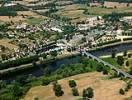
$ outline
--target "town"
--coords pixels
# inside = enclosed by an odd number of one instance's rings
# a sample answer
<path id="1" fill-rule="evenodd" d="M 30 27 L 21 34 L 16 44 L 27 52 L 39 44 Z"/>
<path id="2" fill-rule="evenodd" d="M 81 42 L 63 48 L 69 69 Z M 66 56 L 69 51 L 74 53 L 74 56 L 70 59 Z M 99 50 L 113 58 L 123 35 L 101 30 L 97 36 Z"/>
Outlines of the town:
<path id="1" fill-rule="evenodd" d="M 99 72 L 104 71 L 102 72 L 108 75 L 112 73 L 111 77 L 115 77 L 115 73 L 117 74 L 116 77 L 120 77 L 124 81 L 132 87 L 131 78 L 132 80 L 132 43 L 132 0 L 126 0 L 124 3 L 124 0 L 61 0 L 63 1 L 57 0 L 14 0 L 8 1 L 1 0 L 0 3 L 0 81 L 0 88 L 1 90 L 2 87 L 3 91 L 0 90 L 0 99 L 3 100 L 18 100 L 24 96 L 25 96 L 25 100 L 39 100 L 39 96 L 35 97 L 32 94 L 32 98 L 27 96 L 30 95 L 30 91 L 27 93 L 31 87 L 40 85 L 42 79 L 42 85 L 48 85 L 52 82 L 55 89 L 59 83 L 53 81 L 55 81 L 72 76 L 88 72 L 96 71 Z M 20 90 L 23 93 L 15 94 L 10 94 L 13 96 L 6 98 L 5 94 L 10 93 L 9 91 L 6 93 L 3 87 L 6 87 L 1 84 L 13 84 L 22 86 L 17 81 L 17 77 L 18 76 L 35 77 L 35 79 L 30 80 L 26 83 L 25 81 L 23 88 L 24 93 Z M 57 63 L 56 62 L 67 58 L 72 59 L 77 56 L 80 56 L 80 60 L 74 64 L 71 59 L 67 64 L 57 65 L 52 65 L 52 67 L 59 67 L 56 69 L 47 67 L 53 62 Z M 74 71 L 70 73 L 65 74 L 66 67 L 71 66 L 71 68 L 77 66 L 76 63 L 81 66 L 75 70 L 80 70 L 80 72 Z M 60 94 L 54 90 L 56 96 L 61 98 L 61 100 L 66 100 L 72 96 L 66 95 L 67 98 L 64 97 L 62 91 L 60 91 Z M 82 73 L 80 67 L 85 65 L 89 67 L 94 66 L 87 71 L 83 69 Z M 79 100 L 90 100 L 94 96 L 88 97 L 83 95 L 83 99 L 76 99 Z M 45 97 L 40 97 L 40 100 L 59 100 L 54 97 L 53 98 L 45 99 L 46 95 Z M 36 71 L 37 74 L 31 74 L 36 72 L 35 70 L 31 72 L 27 70 L 35 69 L 37 65 L 38 69 L 43 72 Z M 132 98 L 132 92 L 131 87 L 126 97 Z M 72 86 L 72 91 L 77 92 L 76 86 Z M 123 89 L 118 90 L 122 95 L 125 94 Z M 95 99 L 102 100 L 101 97 L 95 95 Z M 113 96 L 113 100 L 122 100 L 120 96 L 119 99 Z M 24 81 L 29 79 L 24 77 L 24 80 L 22 79 L 18 80 L 19 81 Z M 79 93 L 73 94 L 75 96 L 79 96 L 80 91 L 79 89 Z M 31 83 L 28 90 L 28 83 Z M 62 76 L 57 76 L 60 72 Z M 63 68 L 57 66 L 66 66 Z M 88 60 L 89 64 L 84 60 Z M 105 69 L 104 66 L 109 67 Z M 77 100 L 75 99 L 68 99 L 71 100 Z M 128 100 L 130 99 L 122 99 L 124 100 Z M 126 77 L 127 83 L 125 80 Z M 88 59 L 92 58 L 92 60 Z M 56 77 L 52 76 L 56 75 Z M 12 82 L 16 81 L 16 83 Z M 66 83 L 62 83 L 63 85 Z M 70 86 L 70 80 L 69 83 Z M 76 82 L 73 83 L 76 84 Z"/>

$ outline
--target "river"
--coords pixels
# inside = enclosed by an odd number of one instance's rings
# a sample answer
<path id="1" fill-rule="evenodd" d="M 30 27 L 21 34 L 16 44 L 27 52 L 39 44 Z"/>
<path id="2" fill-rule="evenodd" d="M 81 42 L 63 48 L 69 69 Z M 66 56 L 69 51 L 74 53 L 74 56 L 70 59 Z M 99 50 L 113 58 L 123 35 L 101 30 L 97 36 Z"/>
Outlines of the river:
<path id="1" fill-rule="evenodd" d="M 33 68 L 29 70 L 24 71 L 17 73 L 14 75 L 10 75 L 4 76 L 2 80 L 3 80 L 8 83 L 11 82 L 11 81 L 16 79 L 16 77 L 23 75 L 26 77 L 30 75 L 37 77 L 44 75 L 44 70 L 45 66 L 49 66 L 47 67 L 52 71 L 56 70 L 58 68 L 64 64 L 67 65 L 77 63 L 80 61 L 80 56 L 73 56 L 75 57 L 66 58 L 59 60 L 53 62 L 48 64 L 49 65 L 40 65 L 37 67 Z M 117 53 L 124 52 L 122 51 L 128 50 L 132 50 L 132 43 L 128 43 L 126 44 L 122 44 L 118 45 L 105 48 L 98 50 L 89 52 L 98 57 L 101 56 L 107 55 L 111 55 L 111 54 L 113 50 Z"/>

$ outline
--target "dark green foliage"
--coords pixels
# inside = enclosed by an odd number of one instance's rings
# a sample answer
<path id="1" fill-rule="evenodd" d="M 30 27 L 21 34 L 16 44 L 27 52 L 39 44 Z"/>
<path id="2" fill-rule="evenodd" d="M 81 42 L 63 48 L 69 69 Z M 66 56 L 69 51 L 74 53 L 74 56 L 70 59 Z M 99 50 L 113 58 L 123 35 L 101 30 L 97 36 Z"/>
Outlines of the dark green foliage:
<path id="1" fill-rule="evenodd" d="M 34 61 L 38 61 L 38 56 L 33 56 L 31 57 L 21 58 L 11 61 L 6 62 L 4 63 L 0 63 L 0 69 L 6 69 L 6 68 L 18 66 L 24 64 L 30 63 Z"/>
<path id="2" fill-rule="evenodd" d="M 108 74 L 109 71 L 107 67 L 104 67 L 103 70 L 103 74 Z"/>
<path id="3" fill-rule="evenodd" d="M 127 56 L 127 51 L 124 51 L 123 55 L 126 56 Z"/>
<path id="4" fill-rule="evenodd" d="M 78 92 L 77 88 L 72 88 L 72 92 L 73 96 L 79 96 L 79 92 Z"/>
<path id="5" fill-rule="evenodd" d="M 69 85 L 72 89 L 72 87 L 76 87 L 76 84 L 75 80 L 69 80 Z"/>
<path id="6" fill-rule="evenodd" d="M 17 97 L 22 96 L 23 92 L 22 94 L 22 89 L 19 84 L 20 83 L 15 82 L 11 85 L 10 90 L 11 92 L 14 97 Z"/>
<path id="7" fill-rule="evenodd" d="M 57 51 L 52 51 L 50 52 L 51 56 L 56 57 L 57 55 Z"/>
<path id="8" fill-rule="evenodd" d="M 123 38 L 123 41 L 132 40 L 132 38 Z"/>
<path id="9" fill-rule="evenodd" d="M 34 100 L 39 100 L 39 98 L 37 97 L 35 97 Z"/>
<path id="10" fill-rule="evenodd" d="M 126 61 L 126 66 L 129 66 L 129 61 Z"/>
<path id="11" fill-rule="evenodd" d="M 129 74 L 131 74 L 132 76 L 132 67 L 131 65 L 129 72 Z"/>
<path id="12" fill-rule="evenodd" d="M 119 13 L 113 12 L 113 13 L 105 15 L 103 17 L 105 20 L 106 21 L 116 22 L 119 21 L 120 18 L 124 16 L 131 16 L 132 15 L 131 11 L 129 14 L 129 12 L 125 13 Z"/>
<path id="13" fill-rule="evenodd" d="M 97 71 L 100 72 L 104 69 L 103 68 L 102 64 L 98 64 L 98 66 L 96 68 Z"/>
<path id="14" fill-rule="evenodd" d="M 112 51 L 112 58 L 115 58 L 116 54 L 115 51 Z"/>
<path id="15" fill-rule="evenodd" d="M 65 34 L 70 34 L 74 32 L 75 31 L 75 27 L 71 25 L 65 25 L 67 26 L 63 26 L 64 31 L 63 29 L 64 33 Z"/>
<path id="16" fill-rule="evenodd" d="M 125 89 L 125 91 L 129 91 L 127 90 L 131 89 L 131 85 L 132 84 L 128 83 Z"/>
<path id="17" fill-rule="evenodd" d="M 0 16 L 16 16 L 17 14 L 18 13 L 14 10 L 7 7 L 0 7 Z"/>
<path id="18" fill-rule="evenodd" d="M 101 46 L 113 43 L 122 41 L 119 39 L 115 39 L 117 40 L 114 40 L 102 43 L 97 44 L 97 46 Z"/>
<path id="19" fill-rule="evenodd" d="M 16 82 L 18 82 L 22 87 L 25 83 L 26 85 L 26 79 L 27 77 L 23 75 L 24 76 L 20 76 L 16 77 Z"/>
<path id="20" fill-rule="evenodd" d="M 55 93 L 56 96 L 58 97 L 63 95 L 64 93 L 62 90 L 62 88 L 60 84 L 56 83 L 53 84 L 53 89 Z"/>
<path id="21" fill-rule="evenodd" d="M 42 85 L 47 85 L 51 82 L 48 78 L 44 78 L 42 81 Z"/>
<path id="22" fill-rule="evenodd" d="M 7 87 L 6 86 L 6 84 L 2 81 L 0 81 L 0 89 Z"/>
<path id="23" fill-rule="evenodd" d="M 117 58 L 117 62 L 119 65 L 123 65 L 124 61 L 124 60 L 123 56 L 118 56 Z"/>
<path id="24" fill-rule="evenodd" d="M 87 87 L 89 88 L 83 90 L 83 98 L 93 98 L 94 94 L 93 89 L 91 87 Z"/>
<path id="25" fill-rule="evenodd" d="M 121 95 L 124 95 L 125 93 L 123 89 L 120 89 L 119 92 Z"/>

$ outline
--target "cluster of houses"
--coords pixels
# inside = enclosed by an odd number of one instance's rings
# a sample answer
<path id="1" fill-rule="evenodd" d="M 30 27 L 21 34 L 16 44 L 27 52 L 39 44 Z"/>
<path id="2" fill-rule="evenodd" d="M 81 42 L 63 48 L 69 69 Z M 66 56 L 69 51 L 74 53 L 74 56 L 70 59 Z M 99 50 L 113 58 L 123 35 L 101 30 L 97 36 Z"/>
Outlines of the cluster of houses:
<path id="1" fill-rule="evenodd" d="M 132 25 L 132 16 L 128 16 L 121 18 L 120 21 L 123 21 L 129 24 L 130 25 Z"/>
<path id="2" fill-rule="evenodd" d="M 55 32 L 59 32 L 59 33 L 63 32 L 63 26 L 68 24 L 64 24 L 63 22 L 60 22 L 56 20 L 51 19 L 47 19 L 43 21 L 39 24 L 35 25 L 28 25 L 27 23 L 23 23 L 16 25 L 16 30 L 21 31 L 19 32 L 30 33 L 34 33 L 39 31 L 43 31 L 44 29 L 44 31 Z"/>
<path id="3" fill-rule="evenodd" d="M 93 7 L 100 7 L 113 8 L 121 8 L 128 7 L 132 7 L 132 3 L 128 2 L 130 3 L 123 3 L 119 2 L 105 1 L 102 3 L 96 2 L 96 1 L 88 4 L 90 5 L 88 6 Z"/>
<path id="4" fill-rule="evenodd" d="M 63 26 L 67 25 L 67 24 L 61 21 L 59 21 L 52 19 L 47 19 L 45 20 L 41 23 L 40 24 L 43 30 L 50 31 L 59 32 L 59 33 L 63 32 Z"/>
<path id="5" fill-rule="evenodd" d="M 78 24 L 76 25 L 79 31 L 86 30 L 88 30 L 92 27 L 94 27 L 98 25 L 104 25 L 104 19 L 100 16 L 94 16 L 96 17 L 91 17 L 86 19 L 85 21 L 80 22 L 76 23 Z"/>
<path id="6" fill-rule="evenodd" d="M 118 36 L 122 36 L 122 34 L 124 31 L 119 26 L 116 30 L 115 28 L 114 30 L 115 26 L 107 26 L 104 20 L 101 16 L 97 16 L 93 17 L 87 18 L 87 20 L 81 22 L 77 22 L 75 25 L 75 26 L 77 30 L 74 34 L 70 35 L 69 34 L 64 36 L 63 38 L 56 41 L 56 42 L 48 40 L 33 40 L 31 44 L 27 42 L 27 44 L 24 40 L 18 39 L 16 42 L 19 47 L 18 49 L 14 50 L 9 59 L 14 60 L 14 59 L 23 57 L 27 56 L 31 56 L 45 52 L 48 53 L 52 51 L 56 51 L 65 50 L 70 47 L 77 47 L 84 44 L 88 46 L 89 47 L 96 46 L 98 42 L 102 41 L 103 42 L 112 40 L 117 39 Z M 35 33 L 39 31 L 43 31 L 58 32 L 60 33 L 63 32 L 63 26 L 68 25 L 68 24 L 63 22 L 51 19 L 46 19 L 39 24 L 37 25 L 29 25 L 25 23 L 20 24 L 16 25 L 16 27 L 15 29 L 25 36 L 25 34 L 30 34 Z M 132 17 L 124 17 L 120 20 L 131 24 L 132 20 Z M 13 34 L 16 38 L 15 34 L 16 34 L 15 31 Z M 7 34 L 11 36 L 10 32 Z M 101 36 L 100 38 L 96 38 L 99 36 Z M 98 26 L 99 28 L 96 27 Z M 92 28 L 95 27 L 97 28 Z"/>

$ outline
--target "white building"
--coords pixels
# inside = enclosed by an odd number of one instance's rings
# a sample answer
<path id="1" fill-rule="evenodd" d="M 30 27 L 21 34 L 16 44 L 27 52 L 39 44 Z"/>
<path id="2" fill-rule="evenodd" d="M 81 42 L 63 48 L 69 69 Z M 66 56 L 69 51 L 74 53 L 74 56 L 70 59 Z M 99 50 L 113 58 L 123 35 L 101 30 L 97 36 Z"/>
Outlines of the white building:
<path id="1" fill-rule="evenodd" d="M 64 32 L 60 29 L 55 27 L 52 27 L 51 30 L 57 32 L 62 33 L 60 32 Z"/>

